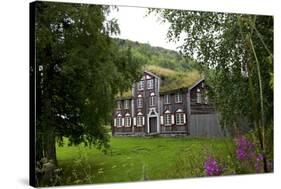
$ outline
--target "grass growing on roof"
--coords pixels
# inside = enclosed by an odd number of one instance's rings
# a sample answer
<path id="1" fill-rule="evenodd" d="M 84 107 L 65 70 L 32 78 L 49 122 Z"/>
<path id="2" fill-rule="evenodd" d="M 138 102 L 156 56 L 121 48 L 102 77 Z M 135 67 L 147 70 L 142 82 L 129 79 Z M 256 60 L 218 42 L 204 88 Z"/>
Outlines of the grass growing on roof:
<path id="1" fill-rule="evenodd" d="M 202 77 L 199 72 L 200 71 L 194 70 L 192 70 L 188 72 L 178 72 L 170 69 L 164 68 L 158 66 L 152 65 L 148 65 L 146 68 L 146 70 L 151 72 L 160 77 L 161 77 L 161 81 L 160 92 L 165 92 L 182 88 L 190 87 L 191 86 L 199 80 L 203 78 Z"/>
<path id="2" fill-rule="evenodd" d="M 192 70 L 188 72 L 180 72 L 166 68 L 161 67 L 154 65 L 146 65 L 145 70 L 150 72 L 160 77 L 161 81 L 160 92 L 165 92 L 174 90 L 182 88 L 187 88 L 191 86 L 199 80 L 203 78 L 202 77 L 199 72 L 198 70 Z M 122 93 L 123 94 L 119 93 L 116 97 L 119 98 L 128 98 L 132 96 L 132 91 L 130 88 L 129 90 Z"/>
<path id="3" fill-rule="evenodd" d="M 127 98 L 132 97 L 132 90 L 130 89 L 121 93 L 119 92 L 116 97 L 119 98 Z"/>
<path id="4" fill-rule="evenodd" d="M 158 137 L 158 138 L 125 137 L 111 137 L 111 149 L 106 155 L 94 148 L 89 148 L 82 145 L 76 146 L 70 146 L 57 147 L 57 151 L 58 165 L 64 170 L 63 183 L 66 184 L 120 182 L 134 181 L 153 180 L 179 178 L 200 176 L 204 176 L 203 163 L 206 157 L 207 151 L 223 159 L 227 158 L 228 154 L 228 146 L 232 145 L 231 141 L 227 139 L 181 138 Z"/>

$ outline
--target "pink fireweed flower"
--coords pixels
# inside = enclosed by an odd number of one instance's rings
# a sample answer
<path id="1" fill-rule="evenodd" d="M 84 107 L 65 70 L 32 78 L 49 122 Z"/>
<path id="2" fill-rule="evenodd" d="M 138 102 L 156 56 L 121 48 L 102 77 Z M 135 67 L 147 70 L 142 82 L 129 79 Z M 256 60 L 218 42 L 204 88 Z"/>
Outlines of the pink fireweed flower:
<path id="1" fill-rule="evenodd" d="M 236 142 L 236 147 L 237 145 L 236 152 L 237 159 L 241 160 L 250 159 L 255 155 L 255 148 L 254 144 L 243 136 L 242 136 L 238 138 L 237 138 L 235 142 Z"/>
<path id="2" fill-rule="evenodd" d="M 213 157 L 209 156 L 207 160 L 205 161 L 204 166 L 205 172 L 207 176 L 217 176 L 222 174 L 222 170 L 215 159 Z"/>

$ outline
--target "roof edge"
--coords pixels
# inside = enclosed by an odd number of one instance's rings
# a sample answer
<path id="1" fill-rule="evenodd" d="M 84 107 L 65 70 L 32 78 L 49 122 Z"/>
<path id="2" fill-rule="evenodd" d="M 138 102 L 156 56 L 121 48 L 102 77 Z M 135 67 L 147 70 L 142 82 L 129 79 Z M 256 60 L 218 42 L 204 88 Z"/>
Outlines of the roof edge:
<path id="1" fill-rule="evenodd" d="M 160 79 L 160 77 L 153 73 L 149 71 L 145 70 L 144 72 L 149 74 L 155 77 Z"/>
<path id="2" fill-rule="evenodd" d="M 204 78 L 201 79 L 196 82 L 190 87 L 189 86 L 189 90 L 191 90 L 200 83 L 206 79 Z"/>

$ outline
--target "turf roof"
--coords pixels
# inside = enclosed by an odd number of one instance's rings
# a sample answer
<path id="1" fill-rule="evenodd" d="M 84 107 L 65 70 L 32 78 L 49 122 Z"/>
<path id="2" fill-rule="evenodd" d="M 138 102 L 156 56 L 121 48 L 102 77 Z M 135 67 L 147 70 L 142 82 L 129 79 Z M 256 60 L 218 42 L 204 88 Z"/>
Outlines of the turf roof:
<path id="1" fill-rule="evenodd" d="M 154 74 L 160 77 L 161 79 L 160 93 L 164 93 L 182 88 L 189 88 L 203 77 L 200 74 L 197 70 L 193 70 L 188 72 L 179 72 L 169 69 L 153 65 L 149 65 L 145 67 L 145 70 Z M 119 98 L 128 98 L 132 96 L 131 91 L 131 89 L 118 95 Z"/>
<path id="2" fill-rule="evenodd" d="M 196 70 L 194 70 L 187 72 L 178 72 L 170 69 L 164 68 L 158 66 L 152 65 L 150 65 L 146 67 L 146 70 L 153 73 L 161 78 L 161 81 L 160 92 L 166 92 L 176 90 L 182 88 L 188 88 L 190 87 L 199 80 L 203 78 L 201 77 L 200 73 Z"/>

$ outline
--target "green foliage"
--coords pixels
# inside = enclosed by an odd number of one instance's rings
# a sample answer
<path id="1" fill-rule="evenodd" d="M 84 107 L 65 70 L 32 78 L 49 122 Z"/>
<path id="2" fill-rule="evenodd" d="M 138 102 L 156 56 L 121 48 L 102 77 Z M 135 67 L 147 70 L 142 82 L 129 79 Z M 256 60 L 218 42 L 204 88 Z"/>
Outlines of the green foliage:
<path id="1" fill-rule="evenodd" d="M 253 96 L 260 96 L 260 88 L 259 75 L 254 54 L 255 53 L 259 61 L 264 104 L 265 120 L 269 123 L 273 121 L 273 94 L 272 85 L 273 67 L 272 63 L 273 57 L 273 17 L 269 16 L 259 16 L 235 14 L 204 12 L 199 12 L 178 10 L 160 9 L 150 9 L 150 13 L 157 13 L 162 18 L 163 22 L 169 22 L 171 25 L 167 34 L 168 38 L 175 41 L 179 40 L 182 34 L 186 34 L 184 38 L 185 43 L 180 47 L 183 54 L 190 57 L 195 56 L 197 61 L 201 64 L 205 71 L 206 79 L 214 89 L 214 95 L 217 103 L 217 107 L 222 114 L 223 121 L 224 125 L 233 125 L 242 116 L 246 116 L 250 120 L 261 119 L 260 99 L 251 100 L 251 92 Z M 250 36 L 254 45 L 255 51 L 252 50 L 249 41 Z M 249 80 L 253 80 L 251 86 L 249 86 Z M 257 113 L 258 117 L 254 118 Z"/>
<path id="2" fill-rule="evenodd" d="M 121 91 L 125 91 L 130 87 L 132 82 L 141 74 L 141 64 L 132 58 L 130 48 L 119 50 L 118 48 L 109 36 L 109 34 L 117 34 L 119 29 L 115 19 L 110 20 L 106 20 L 106 16 L 113 7 L 97 5 L 74 4 L 70 4 L 47 2 L 36 2 L 36 21 L 35 25 L 36 41 L 37 110 L 38 114 L 36 122 L 37 146 L 37 159 L 41 159 L 43 155 L 50 159 L 56 160 L 55 140 L 62 142 L 62 137 L 68 137 L 69 143 L 77 145 L 80 143 L 87 145 L 96 145 L 99 149 L 104 149 L 108 148 L 109 137 L 108 132 L 104 125 L 110 122 L 114 99 L 115 95 Z"/>
<path id="3" fill-rule="evenodd" d="M 36 185 L 39 186 L 53 186 L 60 185 L 62 181 L 62 169 L 60 168 L 56 168 L 55 164 L 53 160 L 49 160 L 46 158 L 42 158 L 41 160 L 36 162 Z"/>
<path id="4" fill-rule="evenodd" d="M 166 49 L 159 47 L 154 47 L 148 44 L 143 43 L 135 42 L 128 40 L 121 39 L 115 38 L 114 40 L 118 47 L 122 49 L 126 49 L 131 46 L 132 56 L 137 60 L 144 65 L 144 64 L 151 65 L 155 65 L 160 67 L 182 72 L 184 71 L 188 71 L 192 69 L 197 68 L 197 65 L 192 58 L 188 57 L 184 57 L 179 53 L 175 51 Z"/>
<path id="5" fill-rule="evenodd" d="M 273 126 L 273 41 L 273 16 L 263 16 L 249 15 L 207 12 L 200 12 L 179 10 L 159 9 L 150 9 L 150 13 L 156 13 L 162 18 L 163 22 L 169 22 L 171 25 L 167 34 L 170 40 L 178 41 L 183 33 L 185 43 L 181 46 L 182 53 L 187 56 L 194 56 L 204 69 L 207 80 L 213 88 L 213 92 L 218 110 L 222 116 L 221 122 L 223 126 L 233 127 L 237 128 L 241 127 L 239 123 L 242 117 L 250 121 L 250 126 L 257 128 L 257 135 L 262 153 L 266 159 L 266 152 L 265 148 L 272 149 L 271 146 L 265 147 L 265 131 L 267 126 Z M 264 171 L 266 171 L 266 160 L 264 160 Z"/>
<path id="6" fill-rule="evenodd" d="M 149 71 L 159 76 L 163 79 L 161 83 L 161 92 L 169 91 L 181 88 L 185 88 L 190 86 L 200 79 L 202 79 L 202 75 L 199 73 L 200 67 L 195 61 L 190 58 L 185 58 L 179 53 L 175 51 L 169 50 L 163 48 L 150 46 L 149 44 L 144 44 L 137 42 L 115 38 L 113 40 L 118 47 L 121 51 L 125 51 L 126 49 L 130 48 L 133 61 L 134 62 L 144 67 L 139 71 Z M 130 98 L 132 94 L 131 89 L 125 91 L 119 92 L 116 97 L 119 98 Z"/>

